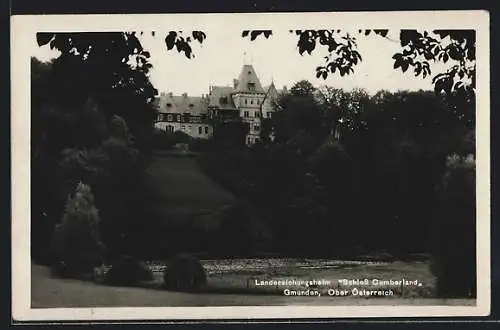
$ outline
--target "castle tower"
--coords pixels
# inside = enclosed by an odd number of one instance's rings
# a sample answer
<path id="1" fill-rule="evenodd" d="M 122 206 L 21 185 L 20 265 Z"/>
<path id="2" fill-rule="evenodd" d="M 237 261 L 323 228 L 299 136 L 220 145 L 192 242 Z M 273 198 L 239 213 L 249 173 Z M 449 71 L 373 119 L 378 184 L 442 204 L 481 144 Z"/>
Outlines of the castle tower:
<path id="1" fill-rule="evenodd" d="M 252 65 L 250 64 L 244 64 L 234 89 L 232 96 L 235 106 L 239 110 L 239 114 L 243 121 L 249 124 L 250 128 L 246 139 L 247 144 L 253 144 L 260 138 L 261 126 L 261 107 L 267 92 L 264 90 Z"/>

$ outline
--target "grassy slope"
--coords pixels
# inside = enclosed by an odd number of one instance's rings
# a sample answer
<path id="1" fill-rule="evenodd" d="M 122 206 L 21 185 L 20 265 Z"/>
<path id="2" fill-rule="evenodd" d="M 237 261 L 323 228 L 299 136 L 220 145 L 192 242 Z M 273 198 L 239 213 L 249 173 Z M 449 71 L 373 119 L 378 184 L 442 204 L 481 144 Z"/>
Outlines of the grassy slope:
<path id="1" fill-rule="evenodd" d="M 159 194 L 154 210 L 161 218 L 169 222 L 192 221 L 211 222 L 218 218 L 211 215 L 222 208 L 233 203 L 235 199 L 233 195 L 204 174 L 199 168 L 195 159 L 191 157 L 169 156 L 156 156 L 155 160 L 147 170 L 151 178 L 151 182 L 156 187 Z"/>

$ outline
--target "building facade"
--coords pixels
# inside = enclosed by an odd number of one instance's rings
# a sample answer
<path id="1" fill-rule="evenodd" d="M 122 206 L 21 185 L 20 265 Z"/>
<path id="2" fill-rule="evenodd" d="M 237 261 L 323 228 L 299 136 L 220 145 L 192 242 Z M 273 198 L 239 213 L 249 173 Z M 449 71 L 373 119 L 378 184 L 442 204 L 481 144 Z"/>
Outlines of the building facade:
<path id="1" fill-rule="evenodd" d="M 175 96 L 170 93 L 161 93 L 157 100 L 158 114 L 154 127 L 170 132 L 181 131 L 195 138 L 209 138 L 213 136 L 214 120 L 225 122 L 239 120 L 247 124 L 249 129 L 246 138 L 246 144 L 251 145 L 260 139 L 262 118 L 271 118 L 273 113 L 276 109 L 275 105 L 279 94 L 273 83 L 266 87 L 262 86 L 252 65 L 244 65 L 238 78 L 233 80 L 232 86 L 209 86 L 209 93 L 200 97 L 195 97 L 184 94 L 180 96 Z"/>

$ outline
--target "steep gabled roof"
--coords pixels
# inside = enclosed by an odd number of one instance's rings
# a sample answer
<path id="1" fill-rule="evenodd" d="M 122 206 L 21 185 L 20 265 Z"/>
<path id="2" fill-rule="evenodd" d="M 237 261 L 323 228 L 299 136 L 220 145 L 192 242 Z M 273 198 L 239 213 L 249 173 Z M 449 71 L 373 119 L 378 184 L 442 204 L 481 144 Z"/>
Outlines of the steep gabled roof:
<path id="1" fill-rule="evenodd" d="M 252 65 L 244 65 L 238 79 L 238 83 L 234 91 L 234 92 L 251 93 L 265 93 Z"/>
<path id="2" fill-rule="evenodd" d="M 158 104 L 159 112 L 164 113 L 189 113 L 192 115 L 199 115 L 208 113 L 208 102 L 207 98 L 201 97 L 197 97 L 189 96 L 185 94 L 180 96 L 170 94 L 162 93 L 159 98 Z"/>
<path id="3" fill-rule="evenodd" d="M 209 107 L 217 107 L 221 109 L 236 109 L 231 95 L 234 91 L 233 87 L 221 86 L 212 86 L 210 89 L 210 94 L 208 95 L 209 101 Z"/>
<path id="4" fill-rule="evenodd" d="M 276 88 L 273 82 L 272 81 L 271 85 L 264 87 L 264 88 L 266 95 L 264 99 L 264 101 L 268 100 L 269 99 L 273 100 L 277 99 L 279 95 L 279 91 Z"/>

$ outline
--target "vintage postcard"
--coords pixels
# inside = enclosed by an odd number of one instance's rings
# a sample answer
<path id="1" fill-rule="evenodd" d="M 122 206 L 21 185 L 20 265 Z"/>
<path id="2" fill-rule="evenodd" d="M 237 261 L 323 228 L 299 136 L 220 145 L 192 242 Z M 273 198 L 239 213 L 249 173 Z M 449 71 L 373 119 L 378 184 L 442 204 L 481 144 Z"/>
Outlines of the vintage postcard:
<path id="1" fill-rule="evenodd" d="M 392 12 L 102 15 L 56 15 L 12 16 L 12 290 L 13 318 L 18 321 L 129 320 L 242 320 L 314 318 L 482 316 L 490 313 L 490 277 L 489 14 L 485 11 Z"/>

